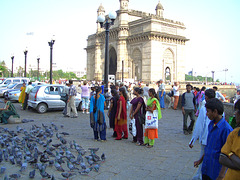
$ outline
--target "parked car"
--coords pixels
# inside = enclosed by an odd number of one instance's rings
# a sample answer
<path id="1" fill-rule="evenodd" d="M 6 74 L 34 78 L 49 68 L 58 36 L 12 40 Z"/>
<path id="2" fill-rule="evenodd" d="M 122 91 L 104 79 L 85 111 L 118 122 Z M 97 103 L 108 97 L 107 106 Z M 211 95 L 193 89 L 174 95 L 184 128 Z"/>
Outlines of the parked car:
<path id="1" fill-rule="evenodd" d="M 8 97 L 10 101 L 18 101 L 19 97 L 21 92 L 20 89 L 11 89 L 13 90 L 8 90 L 4 93 L 4 97 Z M 35 87 L 37 85 L 39 85 L 39 83 L 32 83 L 32 86 Z M 46 83 L 42 83 L 40 84 L 44 84 Z"/>
<path id="2" fill-rule="evenodd" d="M 19 77 L 16 77 L 12 78 L 7 78 L 3 80 L 0 84 L 0 88 L 5 87 L 10 84 L 13 83 L 21 83 L 25 82 L 26 84 L 31 80 L 29 78 Z"/>
<path id="3" fill-rule="evenodd" d="M 4 97 L 4 93 L 9 90 L 16 89 L 16 90 L 20 90 L 20 89 L 23 85 L 23 83 L 12 83 L 14 84 L 10 84 L 5 88 L 1 88 L 0 91 L 0 97 Z"/>
<path id="4" fill-rule="evenodd" d="M 60 95 L 63 91 L 64 85 L 46 84 L 48 85 L 39 85 L 34 87 L 31 91 L 29 95 L 28 106 L 32 108 L 37 110 L 37 112 L 42 113 L 44 113 L 48 111 L 46 110 L 53 109 L 64 109 L 65 105 L 65 102 L 61 100 L 60 99 Z M 77 108 L 77 110 L 81 110 L 82 103 L 81 99 L 81 95 L 78 93 L 75 99 L 75 103 Z"/>
<path id="5" fill-rule="evenodd" d="M 4 97 L 8 97 L 10 101 L 18 101 L 19 99 L 19 97 L 21 92 L 22 91 L 18 90 L 12 89 L 14 90 L 9 90 L 4 93 Z"/>

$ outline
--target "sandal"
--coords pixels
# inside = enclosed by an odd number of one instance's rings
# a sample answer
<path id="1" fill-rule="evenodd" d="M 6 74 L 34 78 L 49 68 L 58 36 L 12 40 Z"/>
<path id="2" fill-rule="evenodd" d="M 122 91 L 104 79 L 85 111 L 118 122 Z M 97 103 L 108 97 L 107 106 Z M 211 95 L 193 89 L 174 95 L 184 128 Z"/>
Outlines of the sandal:
<path id="1" fill-rule="evenodd" d="M 138 143 L 135 144 L 138 146 L 144 146 L 144 144 Z"/>
<path id="2" fill-rule="evenodd" d="M 147 148 L 152 148 L 154 146 L 152 145 L 148 145 Z"/>
<path id="3" fill-rule="evenodd" d="M 136 143 L 138 142 L 133 140 L 132 143 Z"/>

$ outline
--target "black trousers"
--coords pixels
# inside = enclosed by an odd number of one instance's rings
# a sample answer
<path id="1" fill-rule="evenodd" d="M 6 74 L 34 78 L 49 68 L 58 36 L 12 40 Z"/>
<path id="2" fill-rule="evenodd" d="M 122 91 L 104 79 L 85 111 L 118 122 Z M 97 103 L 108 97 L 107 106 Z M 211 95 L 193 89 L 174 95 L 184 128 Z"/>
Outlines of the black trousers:
<path id="1" fill-rule="evenodd" d="M 26 110 L 27 104 L 28 104 L 29 94 L 25 93 L 25 98 L 23 106 L 23 110 Z"/>
<path id="2" fill-rule="evenodd" d="M 212 180 L 210 177 L 204 174 L 202 174 L 202 180 Z"/>

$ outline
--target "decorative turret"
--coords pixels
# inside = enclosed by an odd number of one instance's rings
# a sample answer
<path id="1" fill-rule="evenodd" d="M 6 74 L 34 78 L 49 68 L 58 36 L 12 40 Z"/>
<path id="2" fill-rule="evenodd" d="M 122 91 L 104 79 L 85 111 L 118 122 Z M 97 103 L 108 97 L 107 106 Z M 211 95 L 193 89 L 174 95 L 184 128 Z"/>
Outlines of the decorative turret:
<path id="1" fill-rule="evenodd" d="M 99 17 L 101 15 L 105 17 L 105 10 L 102 4 L 101 3 L 97 11 L 97 17 Z M 103 30 L 100 26 L 99 22 L 98 24 L 97 22 L 97 32 L 102 32 Z"/>
<path id="2" fill-rule="evenodd" d="M 128 10 L 128 8 L 129 0 L 119 0 L 120 2 L 120 10 Z"/>
<path id="3" fill-rule="evenodd" d="M 164 9 L 161 3 L 160 4 L 160 0 L 159 1 L 159 3 L 157 5 L 155 11 L 156 9 L 156 15 L 162 17 L 163 17 L 163 13 Z"/>
<path id="4" fill-rule="evenodd" d="M 105 10 L 103 6 L 102 5 L 101 3 L 97 11 L 97 16 L 101 15 L 105 16 Z"/>

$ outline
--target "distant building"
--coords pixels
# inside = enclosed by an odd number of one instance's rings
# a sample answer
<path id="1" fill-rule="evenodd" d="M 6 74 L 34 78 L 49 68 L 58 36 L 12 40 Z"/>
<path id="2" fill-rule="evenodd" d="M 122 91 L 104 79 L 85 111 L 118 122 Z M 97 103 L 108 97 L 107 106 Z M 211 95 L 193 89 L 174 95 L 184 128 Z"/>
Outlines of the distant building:
<path id="1" fill-rule="evenodd" d="M 124 78 L 147 81 L 156 81 L 160 79 L 171 81 L 185 81 L 185 44 L 188 40 L 185 36 L 185 25 L 181 22 L 167 19 L 163 17 L 164 8 L 159 1 L 156 7 L 156 14 L 152 14 L 140 11 L 128 9 L 129 0 L 120 0 L 120 10 L 117 11 L 117 18 L 114 25 L 110 28 L 109 39 L 109 75 L 116 75 L 116 80 L 122 80 L 122 60 L 124 64 Z M 87 53 L 87 80 L 102 80 L 104 76 L 105 38 L 105 31 L 98 23 L 96 33 L 88 36 L 86 49 Z M 97 15 L 105 15 L 104 7 L 100 5 L 97 11 Z"/>

